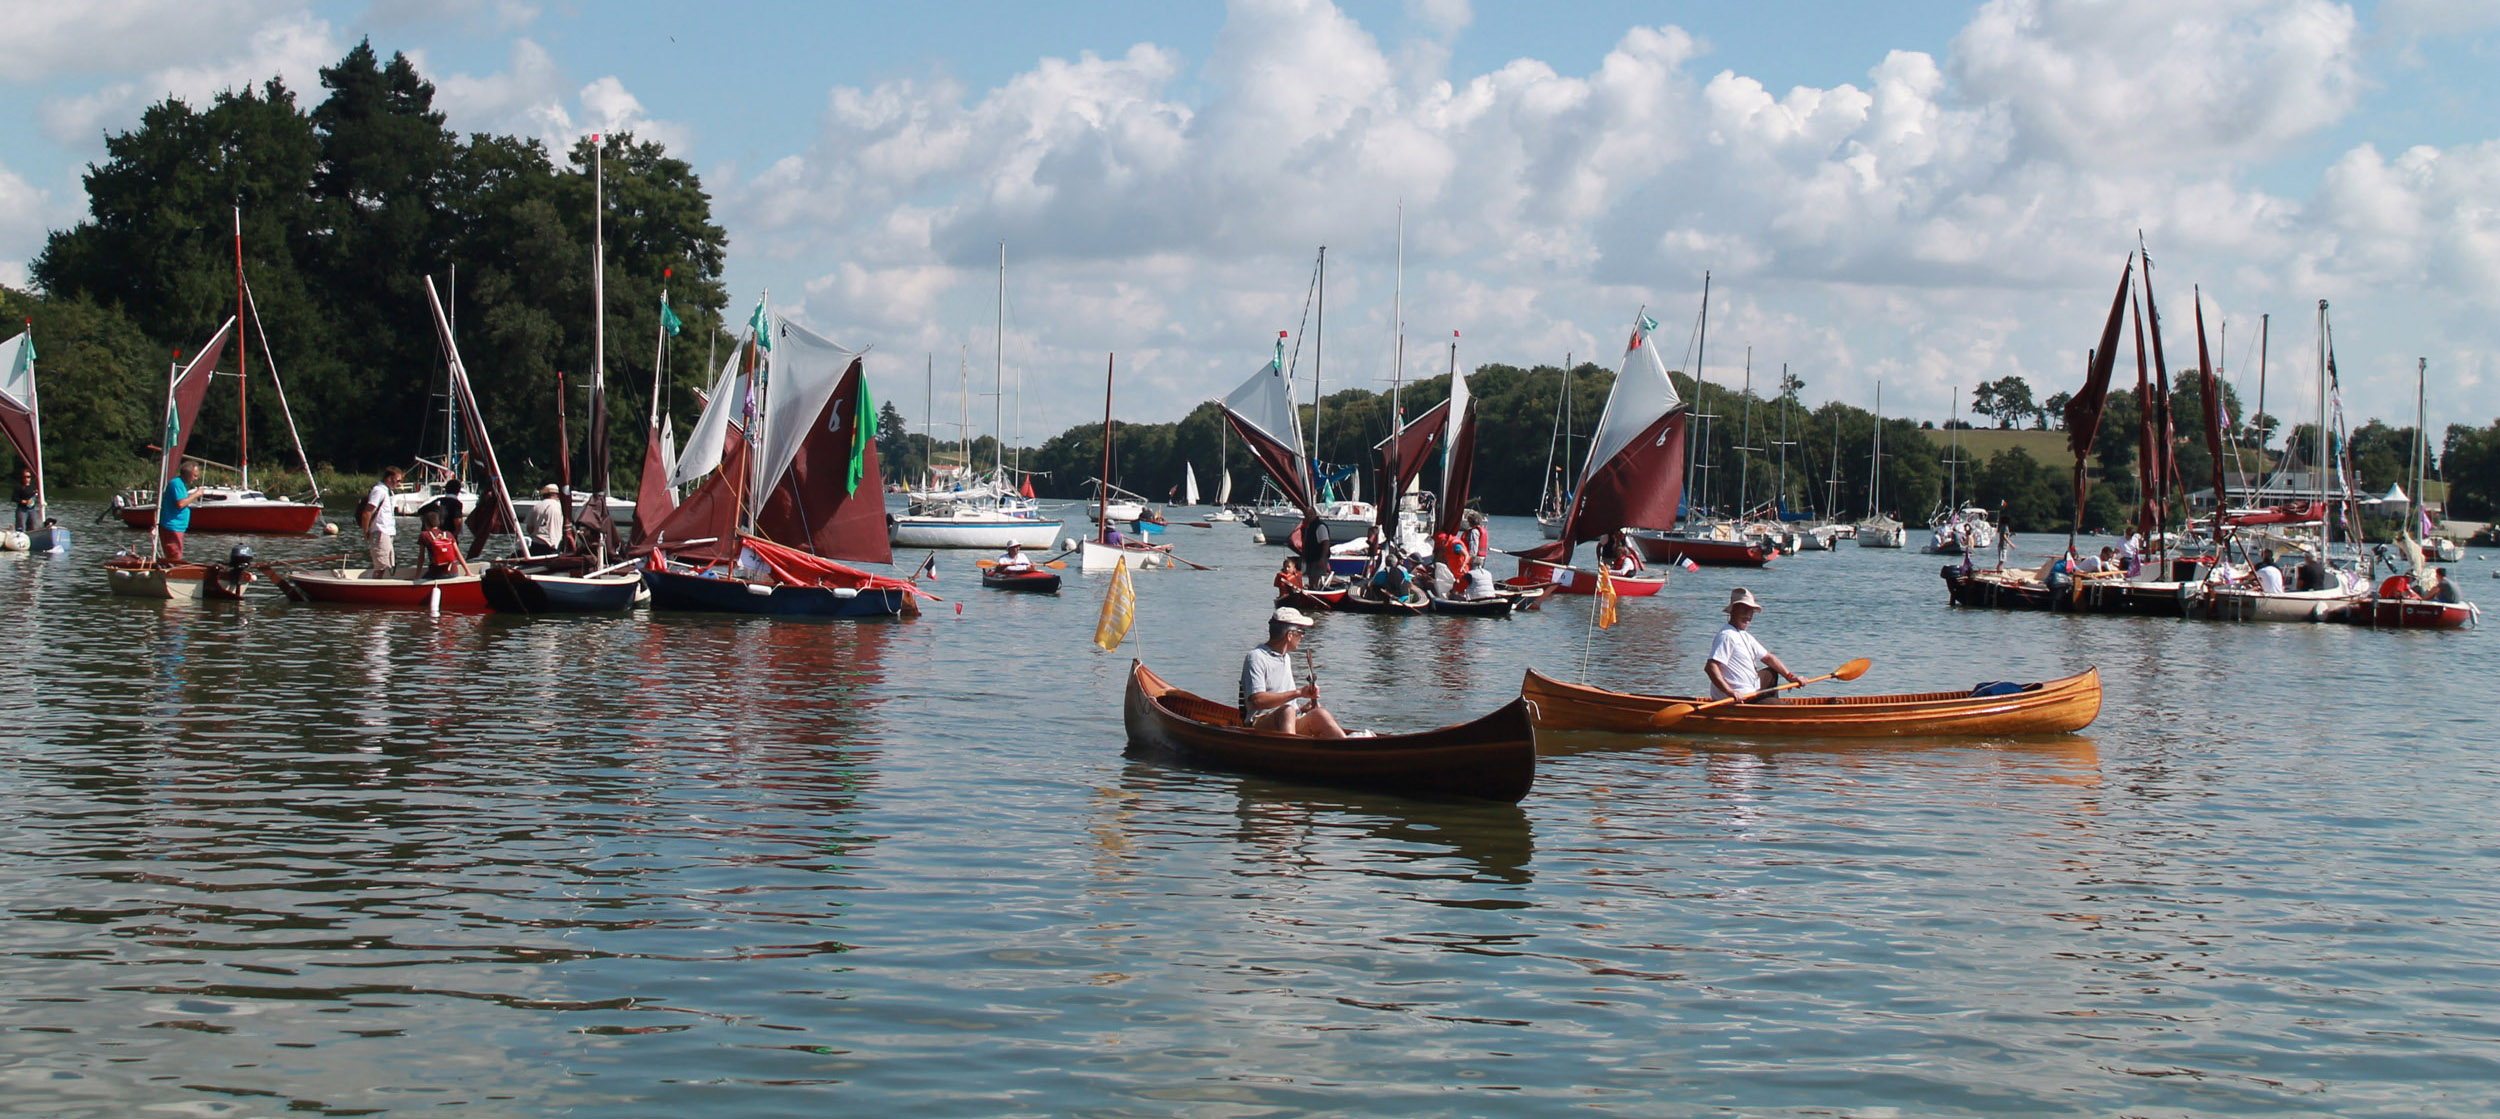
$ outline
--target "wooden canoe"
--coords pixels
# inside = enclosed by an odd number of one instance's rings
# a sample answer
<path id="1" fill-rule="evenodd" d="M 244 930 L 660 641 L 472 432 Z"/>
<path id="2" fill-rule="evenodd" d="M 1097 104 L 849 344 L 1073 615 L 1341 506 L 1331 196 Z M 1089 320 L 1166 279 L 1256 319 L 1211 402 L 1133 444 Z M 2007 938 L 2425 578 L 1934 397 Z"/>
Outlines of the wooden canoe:
<path id="1" fill-rule="evenodd" d="M 1522 692 L 1537 730 L 1756 737 L 1848 738 L 1906 736 L 1951 737 L 1998 737 L 2071 733 L 2092 723 L 2100 711 L 2102 691 L 2096 668 L 2001 695 L 1975 697 L 1967 691 L 1865 696 L 1809 696 L 1762 704 L 1734 704 L 1698 711 L 1667 728 L 1652 728 L 1649 716 L 1670 704 L 1702 704 L 1707 698 L 1642 695 L 1569 684 L 1530 670 L 1526 674 Z"/>
<path id="2" fill-rule="evenodd" d="M 1135 661 L 1123 709 L 1130 747 L 1216 768 L 1256 773 L 1301 782 L 1375 789 L 1404 794 L 1476 797 L 1505 802 L 1519 802 L 1532 787 L 1536 749 L 1525 703 L 1516 699 L 1489 715 L 1467 723 L 1415 733 L 1326 740 L 1242 728 L 1236 706 L 1215 702 L 1172 686 Z"/>

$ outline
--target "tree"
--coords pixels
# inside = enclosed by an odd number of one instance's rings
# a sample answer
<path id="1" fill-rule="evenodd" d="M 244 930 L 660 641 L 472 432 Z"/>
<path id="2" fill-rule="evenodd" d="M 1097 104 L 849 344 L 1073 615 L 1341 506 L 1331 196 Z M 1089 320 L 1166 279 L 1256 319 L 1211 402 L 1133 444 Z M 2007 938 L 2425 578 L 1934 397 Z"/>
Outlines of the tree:
<path id="1" fill-rule="evenodd" d="M 46 482 L 50 487 L 152 485 L 156 456 L 145 447 L 158 439 L 158 417 L 166 387 L 168 354 L 121 314 L 81 297 L 42 297 L 0 288 L 0 315 L 29 324 L 38 352 L 36 377 L 42 406 Z"/>
<path id="2" fill-rule="evenodd" d="M 2050 396 L 2042 403 L 2040 411 L 2040 430 L 2048 430 L 2053 426 L 2058 429 L 2063 429 L 2065 409 L 2072 399 L 2072 394 L 2061 391 Z"/>

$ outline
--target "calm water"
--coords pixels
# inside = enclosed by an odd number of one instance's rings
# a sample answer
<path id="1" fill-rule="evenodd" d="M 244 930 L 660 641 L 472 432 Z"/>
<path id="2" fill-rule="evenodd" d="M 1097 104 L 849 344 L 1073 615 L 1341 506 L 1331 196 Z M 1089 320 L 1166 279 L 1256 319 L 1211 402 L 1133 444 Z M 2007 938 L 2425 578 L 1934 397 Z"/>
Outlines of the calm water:
<path id="1" fill-rule="evenodd" d="M 1330 704 L 1355 725 L 1405 729 L 1454 721 L 1504 702 L 1527 666 L 1624 688 L 1690 691 L 1729 587 L 1747 585 L 1769 605 L 1756 631 L 1802 672 L 1872 656 L 1854 691 L 1933 690 L 2101 667 L 2108 702 L 2085 737 L 1892 747 L 1625 742 L 1560 745 L 1519 807 L 1416 802 L 1172 768 L 1123 756 L 1119 695 L 1132 651 L 1180 684 L 1228 699 L 1281 553 L 1234 525 L 1172 536 L 1216 572 L 1147 572 L 1132 649 L 1105 655 L 1088 644 L 1104 581 L 1074 574 L 1058 600 L 981 592 L 966 556 L 942 558 L 940 593 L 964 602 L 906 624 L 800 623 L 687 616 L 533 620 L 346 612 L 279 602 L 181 607 L 107 597 L 97 563 L 126 537 L 96 525 L 68 561 L 0 555 L 0 648 L 13 668 L 0 713 L 0 1110 L 52 1115 L 531 1114 L 1293 1115 L 1676 1114 L 1821 1115 L 2488 1115 L 2500 1111 L 2500 846 L 2492 636 L 2025 616 L 1948 609 L 1933 557 L 1847 547 L 1754 572 L 1687 575 L 1592 635 L 1584 599 L 1513 620 L 1326 618 L 1312 642 Z M 2495 599 L 2487 552 L 2456 566 L 2470 594 Z M 310 555 L 336 545 L 307 538 L 261 549 Z M 1496 541 L 1525 543 L 1533 524 L 1502 520 Z"/>

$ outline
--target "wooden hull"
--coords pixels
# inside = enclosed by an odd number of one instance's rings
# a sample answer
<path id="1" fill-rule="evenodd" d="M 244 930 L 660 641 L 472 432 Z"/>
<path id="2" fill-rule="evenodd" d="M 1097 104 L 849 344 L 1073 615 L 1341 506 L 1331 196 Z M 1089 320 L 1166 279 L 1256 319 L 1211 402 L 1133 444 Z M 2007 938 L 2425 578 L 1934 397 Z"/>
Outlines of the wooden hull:
<path id="1" fill-rule="evenodd" d="M 290 597 L 301 601 L 370 608 L 470 613 L 482 613 L 491 609 L 480 586 L 480 577 L 474 574 L 450 576 L 436 579 L 364 578 L 364 569 L 292 571 L 279 576 L 280 585 Z"/>
<path id="2" fill-rule="evenodd" d="M 2386 629 L 2461 629 L 2478 623 L 2480 611 L 2471 603 L 2444 603 L 2432 600 L 2374 597 L 2353 607 L 2337 620 L 2350 624 Z"/>
<path id="3" fill-rule="evenodd" d="M 1381 599 L 1348 592 L 1333 607 L 1337 613 L 1395 616 L 1416 616 L 1427 612 L 1430 608 L 1429 596 L 1408 600 Z"/>
<path id="4" fill-rule="evenodd" d="M 1522 600 L 1533 601 L 1541 596 L 1541 591 L 1515 595 L 1498 595 L 1492 598 L 1475 600 L 1437 597 L 1432 599 L 1429 611 L 1433 614 L 1476 617 L 1508 617 L 1515 609 L 1522 608 Z"/>
<path id="5" fill-rule="evenodd" d="M 1172 687 L 1141 664 L 1134 662 L 1123 711 L 1130 748 L 1159 753 L 1192 763 L 1310 783 L 1376 789 L 1411 795 L 1464 796 L 1516 803 L 1529 792 L 1536 768 L 1533 734 L 1523 702 L 1515 700 L 1487 716 L 1468 723 L 1412 734 L 1324 740 L 1252 730 L 1239 726 L 1237 709 Z"/>
<path id="6" fill-rule="evenodd" d="M 1044 594 L 1055 594 L 1061 589 L 1062 579 L 1058 574 L 1047 571 L 1035 571 L 1021 574 L 1005 573 L 993 570 L 983 572 L 981 576 L 982 585 L 988 588 L 1009 591 Z"/>
<path id="7" fill-rule="evenodd" d="M 1940 569 L 1951 600 L 1957 606 L 2111 615 L 2181 618 L 2197 616 L 2204 603 L 2202 584 L 2171 582 L 2130 582 L 2114 578 L 2084 578 L 2056 587 L 1979 570 L 1964 576 L 1958 565 L 1946 565 Z"/>
<path id="8" fill-rule="evenodd" d="M 1116 570 L 1124 558 L 1131 571 L 1158 566 L 1166 566 L 1170 562 L 1162 548 L 1126 545 L 1116 546 L 1083 540 L 1080 544 L 1080 570 L 1087 572 L 1108 572 Z"/>
<path id="9" fill-rule="evenodd" d="M 700 611 L 770 616 L 797 616 L 847 618 L 896 617 L 906 612 L 911 592 L 899 589 L 873 588 L 850 593 L 832 588 L 766 585 L 733 578 L 717 578 L 674 571 L 646 570 L 641 575 L 649 587 L 654 610 Z"/>
<path id="10" fill-rule="evenodd" d="M 2344 620 L 2349 613 L 2363 607 L 2368 596 L 2361 591 L 2326 591 L 2269 593 L 2245 588 L 2203 586 L 2190 605 L 2190 616 L 2211 620 L 2232 621 L 2320 622 Z"/>
<path id="11" fill-rule="evenodd" d="M 1278 595 L 1273 605 L 1280 607 L 1291 607 L 1307 611 L 1332 611 L 1348 594 L 1343 588 L 1319 591 L 1303 591 Z"/>
<path id="12" fill-rule="evenodd" d="M 2022 579 L 2009 578 L 1994 572 L 1979 571 L 1963 577 L 1957 566 L 1946 566 L 1942 572 L 1951 603 L 1956 606 L 2027 611 L 2048 611 L 2062 609 L 2056 594 L 2047 585 Z"/>
<path id="13" fill-rule="evenodd" d="M 645 593 L 639 574 L 631 572 L 595 577 L 532 572 L 499 562 L 479 574 L 479 587 L 490 608 L 497 612 L 525 614 L 614 613 L 630 610 Z"/>
<path id="14" fill-rule="evenodd" d="M 1630 537 L 1639 549 L 1644 560 L 1654 564 L 1675 564 L 1687 560 L 1703 566 L 1764 567 L 1777 554 L 1754 539 L 1721 540 L 1665 534 L 1635 534 Z"/>
<path id="15" fill-rule="evenodd" d="M 1596 588 L 1596 572 L 1558 566 L 1524 558 L 1520 563 L 1518 576 L 1505 582 L 1512 586 L 1551 585 L 1552 594 L 1594 595 Z M 1668 582 L 1665 574 L 1654 576 L 1611 577 L 1610 581 L 1618 597 L 1646 597 L 1656 595 Z"/>
<path id="16" fill-rule="evenodd" d="M 238 500 L 219 502 L 199 502 L 194 505 L 187 534 L 304 534 L 314 530 L 323 511 L 320 505 L 280 500 Z M 152 504 L 122 507 L 118 513 L 128 527 L 151 530 L 157 523 L 157 507 Z"/>
<path id="17" fill-rule="evenodd" d="M 1652 728 L 1649 716 L 1671 704 L 1701 704 L 1706 698 L 1639 695 L 1563 683 L 1529 669 L 1522 690 L 1535 726 L 1542 731 L 1588 731 L 1630 734 L 1718 735 L 1753 738 L 1998 737 L 2072 733 L 2096 720 L 2101 704 L 2101 684 L 2095 668 L 2076 675 L 2031 686 L 2022 692 L 1980 698 L 1961 691 L 1883 696 L 1800 697 L 1777 703 L 1728 705 L 1694 713 L 1667 728 Z"/>

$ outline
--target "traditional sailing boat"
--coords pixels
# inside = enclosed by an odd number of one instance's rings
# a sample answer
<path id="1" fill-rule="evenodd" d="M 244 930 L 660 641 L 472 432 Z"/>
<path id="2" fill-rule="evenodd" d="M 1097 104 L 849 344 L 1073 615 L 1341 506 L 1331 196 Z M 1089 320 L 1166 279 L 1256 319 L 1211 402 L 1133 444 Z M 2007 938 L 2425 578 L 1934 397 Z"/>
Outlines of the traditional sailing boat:
<path id="1" fill-rule="evenodd" d="M 495 563 L 481 573 L 481 588 L 492 607 L 499 612 L 533 614 L 625 611 L 648 594 L 631 561 L 609 563 L 618 546 L 611 502 L 611 459 L 606 408 L 604 348 L 604 176 L 599 137 L 593 136 L 594 223 L 592 304 L 593 350 L 587 451 L 593 494 L 591 504 L 571 519 L 585 545 L 581 554 L 540 558 L 530 557 L 531 537 L 521 534 L 522 558 Z M 654 409 L 638 496 L 654 488 L 651 474 L 657 449 L 659 368 L 655 363 Z M 559 507 L 570 510 L 570 463 L 563 434 L 563 398 L 558 395 L 559 449 L 565 476 Z M 641 535 L 640 503 L 636 502 L 636 536 Z M 669 317 L 663 293 L 663 333 Z M 657 486 L 664 502 L 669 496 L 666 485 Z"/>
<path id="2" fill-rule="evenodd" d="M 650 534 L 643 573 L 655 609 L 859 618 L 917 614 L 922 591 L 906 579 L 863 571 L 838 561 L 890 564 L 872 405 L 863 374 L 862 352 L 845 349 L 759 303 L 745 339 L 715 386 L 712 400 L 683 450 L 673 479 L 704 478 L 698 489 Z"/>
<path id="3" fill-rule="evenodd" d="M 220 578 L 225 572 L 201 563 L 169 561 L 162 557 L 160 536 L 151 533 L 148 555 L 142 557 L 126 551 L 106 561 L 105 568 L 110 592 L 121 596 L 195 601 L 204 598 L 239 599 L 242 591 L 242 573 Z M 199 409 L 212 380 L 227 334 L 235 328 L 236 320 L 230 317 L 195 355 L 189 366 L 172 365 L 164 410 L 164 430 L 155 492 L 162 492 L 175 476 Z"/>
<path id="4" fill-rule="evenodd" d="M 188 532 L 199 533 L 303 534 L 314 530 L 321 515 L 320 494 L 303 453 L 300 436 L 295 438 L 298 465 L 305 465 L 307 482 L 311 489 L 309 502 L 270 496 L 252 487 L 248 443 L 248 338 L 240 328 L 240 319 L 248 314 L 256 331 L 261 324 L 244 278 L 239 206 L 234 211 L 234 237 L 238 411 L 237 462 L 230 468 L 237 477 L 234 485 L 200 486 L 195 492 Z M 178 454 L 160 474 L 158 489 L 128 491 L 115 497 L 113 505 L 127 527 L 152 530 L 157 524 L 159 496 L 184 459 Z M 189 444 L 192 423 L 207 391 L 204 382 L 189 394 L 178 434 L 169 429 L 168 437 Z M 265 362 L 293 436 L 293 423 L 267 342 L 265 330 L 261 330 Z"/>
<path id="5" fill-rule="evenodd" d="M 1644 314 L 1637 315 L 1624 359 L 1592 437 L 1592 445 L 1556 540 L 1521 553 L 1516 585 L 1550 582 L 1561 593 L 1594 594 L 1597 573 L 1569 566 L 1576 546 L 1640 524 L 1673 524 L 1682 493 L 1687 411 L 1649 337 L 1658 324 Z M 1665 574 L 1610 578 L 1614 593 L 1624 596 L 1654 596 L 1667 582 Z"/>
<path id="6" fill-rule="evenodd" d="M 1101 476 L 1098 480 L 1096 520 L 1098 526 L 1093 536 L 1078 543 L 1081 570 L 1090 572 L 1113 571 L 1126 559 L 1137 569 L 1168 563 L 1168 548 L 1140 543 L 1110 542 L 1106 539 L 1113 530 L 1112 525 L 1119 517 L 1115 514 L 1111 496 L 1115 488 L 1107 481 L 1111 470 L 1113 437 L 1112 392 L 1116 355 L 1106 355 L 1105 417 L 1102 436 Z"/>
<path id="7" fill-rule="evenodd" d="M 0 431 L 14 450 L 23 469 L 31 473 L 35 492 L 31 527 L 20 531 L 13 524 L 0 541 L 0 549 L 42 553 L 66 550 L 69 534 L 55 526 L 49 517 L 42 457 L 40 411 L 35 375 L 35 348 L 30 329 L 0 343 L 0 382 Z"/>
<path id="8" fill-rule="evenodd" d="M 278 576 L 278 585 L 290 598 L 299 601 L 448 612 L 482 612 L 490 609 L 476 573 L 457 573 L 426 579 L 421 566 L 415 578 L 357 568 L 287 571 Z M 512 531 L 518 523 L 502 472 L 432 277 L 425 278 L 429 306 L 446 360 L 448 381 L 475 460 L 486 473 L 471 525 L 481 539 L 490 532 Z"/>
<path id="9" fill-rule="evenodd" d="M 1562 370 L 1553 430 L 1549 438 L 1549 453 L 1535 514 L 1543 539 L 1558 539 L 1570 499 L 1569 487 L 1564 476 L 1570 473 L 1570 446 L 1572 439 L 1570 412 L 1572 361 L 1568 352 Z M 1558 448 L 1562 462 L 1556 462 Z"/>

